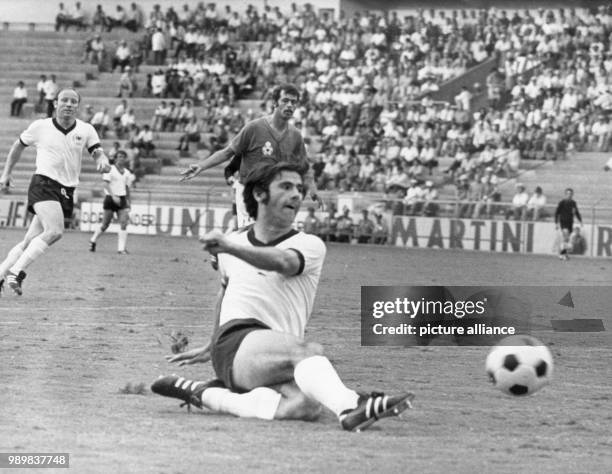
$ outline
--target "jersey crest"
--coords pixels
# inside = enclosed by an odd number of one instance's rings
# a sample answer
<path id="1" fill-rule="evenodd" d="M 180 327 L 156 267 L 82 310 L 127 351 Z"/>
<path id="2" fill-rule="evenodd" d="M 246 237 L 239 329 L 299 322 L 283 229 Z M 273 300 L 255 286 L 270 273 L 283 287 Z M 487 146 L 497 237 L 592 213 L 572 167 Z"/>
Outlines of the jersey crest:
<path id="1" fill-rule="evenodd" d="M 84 138 L 82 135 L 76 134 L 72 136 L 72 140 L 74 144 L 74 145 L 81 146 L 84 144 Z"/>
<path id="2" fill-rule="evenodd" d="M 271 156 L 274 150 L 270 141 L 266 141 L 263 147 L 262 148 L 262 152 L 264 156 Z"/>

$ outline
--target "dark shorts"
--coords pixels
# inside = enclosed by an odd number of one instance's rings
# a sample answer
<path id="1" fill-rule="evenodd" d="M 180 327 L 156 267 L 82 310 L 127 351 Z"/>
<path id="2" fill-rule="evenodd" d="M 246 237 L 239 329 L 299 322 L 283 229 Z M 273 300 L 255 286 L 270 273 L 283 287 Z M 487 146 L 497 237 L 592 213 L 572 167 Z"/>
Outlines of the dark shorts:
<path id="1" fill-rule="evenodd" d="M 235 356 L 244 338 L 251 332 L 257 330 L 267 330 L 271 328 L 259 320 L 252 318 L 247 319 L 236 319 L 228 322 L 219 327 L 213 338 L 211 349 L 211 354 L 212 362 L 217 378 L 221 380 L 230 390 L 240 392 L 243 390 L 236 388 L 233 382 L 233 364 Z"/>
<path id="2" fill-rule="evenodd" d="M 568 221 L 560 220 L 559 223 L 559 225 L 562 230 L 565 229 L 569 231 L 571 233 L 573 230 L 573 221 Z"/>
<path id="3" fill-rule="evenodd" d="M 48 201 L 55 201 L 60 203 L 63 212 L 64 218 L 68 219 L 72 217 L 74 205 L 73 197 L 75 188 L 65 186 L 52 179 L 42 175 L 35 174 L 31 180 L 28 191 L 28 209 L 31 213 L 36 214 L 33 205 L 39 202 Z"/>
<path id="4" fill-rule="evenodd" d="M 124 209 L 128 209 L 129 207 L 126 196 L 121 196 L 119 205 L 117 205 L 110 195 L 106 195 L 104 199 L 103 204 L 103 209 L 112 211 L 117 212 Z"/>

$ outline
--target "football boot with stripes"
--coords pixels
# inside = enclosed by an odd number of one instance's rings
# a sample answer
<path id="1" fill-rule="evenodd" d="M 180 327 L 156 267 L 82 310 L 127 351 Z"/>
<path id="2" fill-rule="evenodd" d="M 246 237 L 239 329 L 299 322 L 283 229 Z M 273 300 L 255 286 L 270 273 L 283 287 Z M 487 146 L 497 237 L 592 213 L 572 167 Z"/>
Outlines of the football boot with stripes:
<path id="1" fill-rule="evenodd" d="M 6 281 L 9 287 L 18 295 L 22 295 L 22 283 L 26 276 L 26 273 L 22 270 L 16 275 L 9 271 L 6 275 Z"/>
<path id="2" fill-rule="evenodd" d="M 340 414 L 339 419 L 342 428 L 347 431 L 360 432 L 367 428 L 377 421 L 382 418 L 394 416 L 400 416 L 403 411 L 412 407 L 412 401 L 415 395 L 411 393 L 403 393 L 398 395 L 390 396 L 380 392 L 373 392 L 368 395 L 364 394 L 360 395 L 357 407 L 353 409 L 346 410 Z"/>
<path id="3" fill-rule="evenodd" d="M 213 379 L 207 382 L 199 381 L 194 381 L 175 375 L 162 376 L 155 381 L 151 387 L 152 392 L 164 396 L 178 399 L 183 401 L 180 407 L 186 406 L 190 412 L 192 405 L 202 410 L 203 406 L 201 396 L 204 390 L 214 387 L 219 388 L 225 388 L 224 383 L 218 379 Z"/>

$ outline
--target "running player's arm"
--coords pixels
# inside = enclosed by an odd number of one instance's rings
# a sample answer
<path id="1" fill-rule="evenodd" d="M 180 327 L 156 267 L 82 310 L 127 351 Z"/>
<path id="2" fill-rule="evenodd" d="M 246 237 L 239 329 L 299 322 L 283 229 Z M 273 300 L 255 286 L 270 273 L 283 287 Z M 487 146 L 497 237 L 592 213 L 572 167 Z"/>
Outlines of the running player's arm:
<path id="1" fill-rule="evenodd" d="M 6 187 L 9 185 L 11 174 L 13 168 L 20 158 L 22 153 L 25 149 L 27 145 L 23 143 L 20 139 L 19 139 L 14 142 L 9 151 L 3 172 L 0 178 L 0 187 Z"/>

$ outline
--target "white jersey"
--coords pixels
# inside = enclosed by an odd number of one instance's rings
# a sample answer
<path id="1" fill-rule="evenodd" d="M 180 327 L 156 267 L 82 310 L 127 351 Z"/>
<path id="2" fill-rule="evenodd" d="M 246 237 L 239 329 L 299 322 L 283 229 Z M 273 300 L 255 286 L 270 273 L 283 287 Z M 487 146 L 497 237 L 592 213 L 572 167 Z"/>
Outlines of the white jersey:
<path id="1" fill-rule="evenodd" d="M 36 173 L 52 179 L 67 187 L 74 187 L 78 186 L 82 159 L 85 149 L 90 153 L 100 145 L 100 140 L 93 126 L 78 119 L 72 127 L 65 129 L 53 118 L 35 120 L 19 137 L 21 144 L 25 146 L 36 145 Z"/>
<path id="2" fill-rule="evenodd" d="M 125 167 L 122 174 L 115 165 L 112 165 L 110 173 L 105 173 L 102 175 L 102 179 L 109 184 L 110 194 L 117 196 L 127 196 L 127 189 L 130 187 L 134 180 L 133 174 Z M 105 187 L 105 194 L 109 194 Z"/>
<path id="3" fill-rule="evenodd" d="M 311 315 L 317 288 L 326 252 L 325 244 L 316 236 L 296 231 L 291 232 L 269 244 L 264 244 L 257 240 L 252 228 L 231 233 L 228 238 L 241 245 L 254 246 L 273 246 L 279 249 L 291 249 L 296 251 L 302 263 L 297 275 L 288 277 L 274 271 L 268 271 L 257 268 L 231 255 L 224 253 L 218 255 L 219 266 L 226 288 L 220 311 L 220 326 L 233 319 L 254 318 L 269 326 L 273 330 L 290 333 L 300 338 L 304 336 L 305 327 Z"/>

